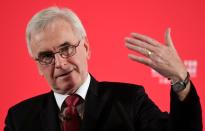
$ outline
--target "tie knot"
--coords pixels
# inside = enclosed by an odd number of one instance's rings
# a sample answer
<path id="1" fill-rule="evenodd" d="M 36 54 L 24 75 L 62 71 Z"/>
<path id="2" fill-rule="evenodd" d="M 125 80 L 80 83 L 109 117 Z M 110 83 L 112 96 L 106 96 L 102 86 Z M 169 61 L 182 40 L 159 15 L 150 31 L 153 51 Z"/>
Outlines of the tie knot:
<path id="1" fill-rule="evenodd" d="M 65 101 L 66 106 L 73 106 L 76 107 L 79 103 L 80 105 L 80 98 L 81 100 L 80 96 L 79 96 L 75 94 L 74 95 L 68 96 Z"/>

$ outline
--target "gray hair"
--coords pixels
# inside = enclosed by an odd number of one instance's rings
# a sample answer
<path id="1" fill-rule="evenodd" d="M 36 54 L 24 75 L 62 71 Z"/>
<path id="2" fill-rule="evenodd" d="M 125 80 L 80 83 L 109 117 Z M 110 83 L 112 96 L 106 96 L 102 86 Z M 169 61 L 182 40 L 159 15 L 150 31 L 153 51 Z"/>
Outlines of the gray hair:
<path id="1" fill-rule="evenodd" d="M 51 7 L 48 8 L 43 10 L 42 10 L 33 16 L 29 22 L 26 29 L 26 39 L 28 51 L 31 56 L 32 56 L 31 45 L 30 47 L 31 41 L 31 33 L 34 32 L 42 31 L 46 26 L 54 20 L 58 18 L 64 19 L 70 23 L 73 29 L 74 33 L 78 39 L 82 39 L 82 38 L 86 37 L 86 32 L 80 20 L 76 14 L 71 10 L 67 8 Z"/>

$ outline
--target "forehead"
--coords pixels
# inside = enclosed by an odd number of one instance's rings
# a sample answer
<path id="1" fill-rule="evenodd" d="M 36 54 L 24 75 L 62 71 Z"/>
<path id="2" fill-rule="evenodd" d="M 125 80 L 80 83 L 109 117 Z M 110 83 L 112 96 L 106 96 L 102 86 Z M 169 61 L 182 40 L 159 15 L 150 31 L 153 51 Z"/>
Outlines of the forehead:
<path id="1" fill-rule="evenodd" d="M 77 38 L 74 34 L 73 29 L 70 23 L 69 22 L 62 19 L 58 19 L 58 20 L 53 21 L 46 26 L 43 30 L 31 33 L 31 46 L 32 54 L 35 55 L 39 52 L 41 51 L 52 50 L 59 46 L 60 45 L 66 42 L 73 43 Z"/>

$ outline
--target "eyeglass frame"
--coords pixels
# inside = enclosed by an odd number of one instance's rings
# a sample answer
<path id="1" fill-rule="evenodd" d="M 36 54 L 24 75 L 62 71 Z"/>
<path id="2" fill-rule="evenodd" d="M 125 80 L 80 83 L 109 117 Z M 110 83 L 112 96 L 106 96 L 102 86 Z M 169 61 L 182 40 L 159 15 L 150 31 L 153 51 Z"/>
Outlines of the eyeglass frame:
<path id="1" fill-rule="evenodd" d="M 58 54 L 59 53 L 61 57 L 65 59 L 70 57 L 76 54 L 76 49 L 80 44 L 81 40 L 80 40 L 76 43 L 78 44 L 69 44 L 69 42 L 67 42 L 63 43 L 68 45 L 63 46 L 58 49 L 58 51 L 54 52 L 46 52 L 52 54 L 52 60 L 51 58 L 50 62 L 46 63 L 47 62 L 43 62 L 39 59 L 39 55 L 38 58 L 35 58 L 36 62 L 37 61 L 42 65 L 51 65 L 55 59 L 55 54 Z M 62 52 L 64 51 L 60 49 L 66 48 L 64 47 L 68 47 L 69 50 L 69 48 L 74 49 L 71 51 L 75 53 L 73 53 L 69 55 L 69 54 L 70 53 L 66 53 L 68 54 L 66 57 Z"/>

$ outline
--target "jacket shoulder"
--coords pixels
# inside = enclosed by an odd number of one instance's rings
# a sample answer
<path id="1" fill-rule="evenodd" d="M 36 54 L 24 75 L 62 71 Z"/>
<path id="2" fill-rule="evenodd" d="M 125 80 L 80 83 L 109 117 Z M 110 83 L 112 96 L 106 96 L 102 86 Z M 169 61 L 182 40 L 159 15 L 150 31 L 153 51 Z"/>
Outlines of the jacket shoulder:
<path id="1" fill-rule="evenodd" d="M 22 130 L 23 126 L 28 127 L 32 124 L 37 124 L 40 119 L 42 110 L 46 107 L 46 104 L 49 100 L 52 95 L 52 92 L 48 93 L 47 93 L 30 98 L 18 103 L 10 108 L 9 108 L 5 121 L 5 130 L 18 130 L 16 131 Z"/>
<path id="2" fill-rule="evenodd" d="M 51 94 L 51 92 L 50 92 L 48 93 L 47 93 L 36 96 L 30 98 L 22 101 L 18 103 L 11 108 L 15 108 L 13 109 L 18 108 L 33 104 L 38 104 L 42 102 L 47 99 L 48 99 L 48 98 Z"/>
<path id="3" fill-rule="evenodd" d="M 112 82 L 102 81 L 104 82 L 99 82 L 99 84 L 98 84 L 100 88 L 108 89 L 109 91 L 109 89 L 113 90 L 122 91 L 127 91 L 125 90 L 130 91 L 137 91 L 144 90 L 144 87 L 140 85 L 128 83 L 118 82 Z"/>
<path id="4" fill-rule="evenodd" d="M 112 96 L 117 97 L 124 98 L 121 96 L 127 96 L 127 98 L 134 97 L 138 97 L 142 95 L 145 95 L 146 94 L 143 86 L 134 84 L 119 82 L 108 82 L 104 81 L 106 82 L 99 82 L 98 84 L 99 92 L 110 92 Z"/>
<path id="5" fill-rule="evenodd" d="M 23 114 L 28 113 L 32 113 L 32 111 L 36 111 L 41 109 L 44 104 L 49 98 L 51 94 L 51 92 L 49 93 L 47 93 L 36 96 L 33 97 L 22 101 L 13 106 L 9 109 L 9 112 L 12 112 L 12 114 L 21 115 L 23 112 Z"/>

